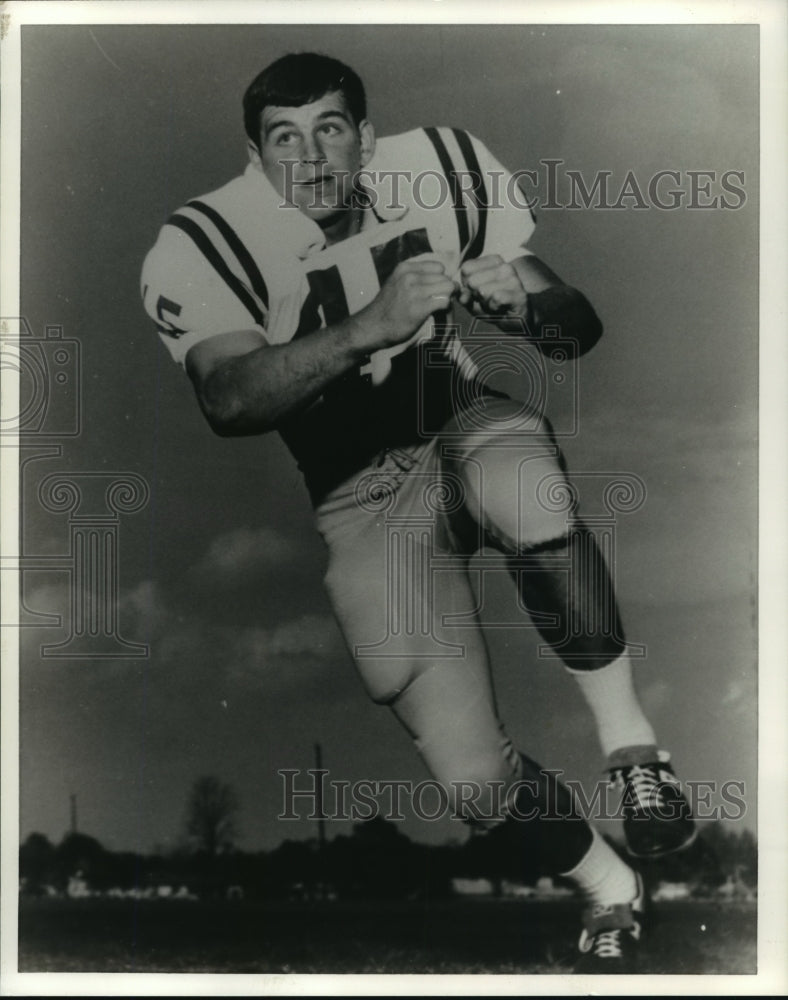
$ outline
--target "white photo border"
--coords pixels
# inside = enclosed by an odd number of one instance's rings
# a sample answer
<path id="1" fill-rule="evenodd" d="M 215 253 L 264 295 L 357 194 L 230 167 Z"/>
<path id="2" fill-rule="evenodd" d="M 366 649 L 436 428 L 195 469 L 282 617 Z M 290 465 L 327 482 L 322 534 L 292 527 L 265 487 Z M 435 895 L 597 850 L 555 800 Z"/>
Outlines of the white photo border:
<path id="1" fill-rule="evenodd" d="M 36 24 L 80 24 L 399 23 L 472 24 L 505 23 L 554 24 L 759 24 L 761 28 L 760 447 L 760 559 L 759 834 L 758 973 L 754 975 L 571 978 L 567 976 L 382 976 L 71 974 L 17 972 L 18 807 L 18 629 L 5 628 L 2 635 L 2 950 L 0 954 L 0 993 L 7 995 L 316 995 L 409 994 L 574 995 L 601 994 L 720 995 L 780 994 L 788 991 L 788 798 L 788 740 L 785 722 L 788 688 L 785 666 L 788 549 L 785 512 L 788 508 L 786 429 L 788 425 L 785 376 L 788 371 L 785 330 L 788 326 L 786 232 L 788 217 L 785 123 L 788 119 L 788 7 L 778 0 L 678 3 L 590 3 L 579 0 L 535 3 L 499 2 L 494 7 L 464 0 L 328 3 L 319 0 L 219 3 L 203 0 L 55 2 L 13 2 L 2 5 L 2 257 L 0 316 L 19 315 L 19 236 L 21 27 Z M 2 448 L 2 551 L 7 558 L 17 556 L 18 494 L 16 448 Z M 15 573 L 1 573 L 3 607 L 13 609 L 17 605 L 18 581 Z M 3 412 L 14 413 L 19 390 L 13 377 L 3 372 Z"/>

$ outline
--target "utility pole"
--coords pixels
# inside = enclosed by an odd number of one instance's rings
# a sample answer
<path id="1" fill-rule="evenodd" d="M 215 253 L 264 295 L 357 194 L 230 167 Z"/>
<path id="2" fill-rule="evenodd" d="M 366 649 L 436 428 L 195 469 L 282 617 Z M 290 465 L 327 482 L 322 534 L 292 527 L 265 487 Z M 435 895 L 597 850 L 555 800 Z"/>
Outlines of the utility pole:
<path id="1" fill-rule="evenodd" d="M 318 839 L 321 855 L 324 853 L 326 841 L 325 828 L 325 817 L 323 801 L 323 775 L 318 773 L 318 779 L 315 786 L 316 790 L 316 813 L 318 817 Z M 315 743 L 314 747 L 315 755 L 315 768 L 317 772 L 322 771 L 322 749 L 321 744 Z"/>
<path id="2" fill-rule="evenodd" d="M 72 793 L 70 796 L 70 818 L 71 834 L 75 834 L 78 832 L 77 815 L 77 795 Z"/>
<path id="3" fill-rule="evenodd" d="M 322 748 L 320 743 L 314 743 L 316 779 L 316 812 L 318 819 L 318 863 L 319 877 L 318 898 L 323 899 L 326 891 L 325 879 L 326 859 L 326 849 L 325 818 L 323 800 L 323 784 L 322 765 Z"/>

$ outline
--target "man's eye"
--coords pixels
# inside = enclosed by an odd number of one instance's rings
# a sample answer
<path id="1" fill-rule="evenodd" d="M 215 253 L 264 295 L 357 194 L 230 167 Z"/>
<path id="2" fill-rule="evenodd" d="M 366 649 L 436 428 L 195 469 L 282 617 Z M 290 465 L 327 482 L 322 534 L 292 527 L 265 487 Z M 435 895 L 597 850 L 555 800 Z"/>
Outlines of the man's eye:
<path id="1" fill-rule="evenodd" d="M 285 145 L 290 144 L 294 141 L 295 137 L 295 133 L 291 132 L 283 132 L 278 135 L 275 140 L 278 145 Z"/>
<path id="2" fill-rule="evenodd" d="M 339 126 L 333 123 L 327 123 L 321 127 L 321 131 L 327 134 L 335 135 L 341 132 L 341 130 Z"/>

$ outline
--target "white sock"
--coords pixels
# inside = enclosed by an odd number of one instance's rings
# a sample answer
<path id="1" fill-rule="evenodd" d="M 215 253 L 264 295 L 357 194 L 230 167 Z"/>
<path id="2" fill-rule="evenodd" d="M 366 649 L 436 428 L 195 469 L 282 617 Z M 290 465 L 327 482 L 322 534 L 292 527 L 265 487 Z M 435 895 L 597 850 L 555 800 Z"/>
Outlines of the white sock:
<path id="1" fill-rule="evenodd" d="M 625 747 L 656 747 L 656 737 L 653 729 L 643 713 L 634 688 L 631 663 L 629 654 L 625 653 L 606 666 L 596 670 L 574 670 L 567 666 L 567 671 L 574 677 L 591 710 L 597 725 L 599 739 L 604 753 L 609 756 L 615 751 Z"/>
<path id="2" fill-rule="evenodd" d="M 593 903 L 605 906 L 631 902 L 638 896 L 638 886 L 635 873 L 612 849 L 596 831 L 592 829 L 593 841 L 587 853 L 575 867 L 562 875 L 574 881 L 586 897 Z"/>

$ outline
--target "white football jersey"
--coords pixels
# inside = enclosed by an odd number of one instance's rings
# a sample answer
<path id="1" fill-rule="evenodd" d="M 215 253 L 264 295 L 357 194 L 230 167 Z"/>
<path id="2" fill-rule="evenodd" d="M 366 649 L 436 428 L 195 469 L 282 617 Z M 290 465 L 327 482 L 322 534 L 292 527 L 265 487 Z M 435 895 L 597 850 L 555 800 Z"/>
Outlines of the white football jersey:
<path id="1" fill-rule="evenodd" d="M 399 262 L 426 254 L 438 257 L 453 277 L 463 261 L 495 252 L 507 260 L 527 254 L 526 244 L 535 226 L 532 212 L 522 203 L 506 197 L 513 189 L 511 176 L 479 140 L 456 128 L 422 128 L 378 140 L 374 156 L 358 177 L 370 202 L 359 234 L 327 247 L 320 226 L 282 198 L 254 164 L 222 188 L 187 203 L 166 222 L 142 269 L 142 293 L 145 306 L 172 357 L 182 365 L 190 348 L 201 341 L 227 332 L 254 329 L 268 344 L 279 344 L 335 323 L 369 304 Z M 326 462 L 328 441 L 348 462 L 350 453 L 374 451 L 373 442 L 358 430 L 359 419 L 375 419 L 374 394 L 398 375 L 413 379 L 413 363 L 394 364 L 396 356 L 415 353 L 409 349 L 440 334 L 442 352 L 464 378 L 473 379 L 476 371 L 450 324 L 428 321 L 408 343 L 373 354 L 359 370 L 341 380 L 342 393 L 328 392 L 282 433 L 306 472 L 315 461 Z M 388 411 L 397 395 L 389 385 L 385 403 Z"/>

